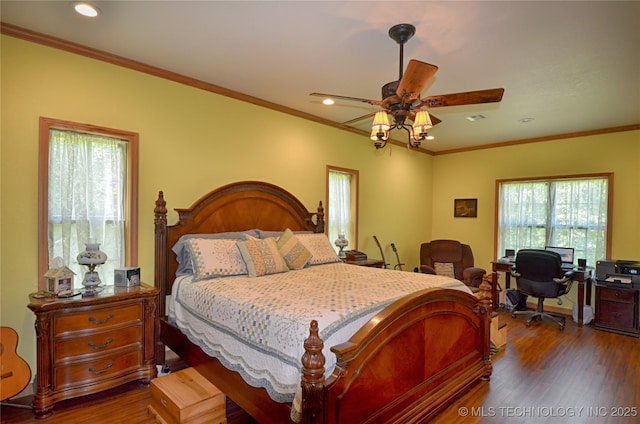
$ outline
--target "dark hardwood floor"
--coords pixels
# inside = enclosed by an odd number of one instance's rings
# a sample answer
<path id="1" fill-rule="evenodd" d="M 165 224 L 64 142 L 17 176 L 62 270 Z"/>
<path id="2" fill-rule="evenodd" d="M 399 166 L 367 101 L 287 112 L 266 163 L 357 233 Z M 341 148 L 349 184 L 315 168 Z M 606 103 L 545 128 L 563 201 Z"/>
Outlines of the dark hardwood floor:
<path id="1" fill-rule="evenodd" d="M 493 374 L 490 382 L 482 382 L 463 395 L 433 420 L 433 424 L 503 424 L 547 424 L 564 422 L 580 424 L 628 424 L 640 422 L 640 339 L 600 331 L 588 326 L 580 328 L 568 317 L 565 332 L 560 332 L 554 324 L 535 323 L 529 328 L 525 327 L 523 318 L 512 319 L 508 313 L 502 312 L 499 318 L 508 324 L 507 348 L 493 356 Z M 56 424 L 61 423 L 150 424 L 155 421 L 146 413 L 150 398 L 149 389 L 131 383 L 101 394 L 66 401 L 56 405 L 56 413 L 46 420 L 35 420 L 29 410 L 3 406 L 0 410 L 2 424 L 29 423 Z M 176 360 L 171 367 L 178 370 L 182 365 Z"/>

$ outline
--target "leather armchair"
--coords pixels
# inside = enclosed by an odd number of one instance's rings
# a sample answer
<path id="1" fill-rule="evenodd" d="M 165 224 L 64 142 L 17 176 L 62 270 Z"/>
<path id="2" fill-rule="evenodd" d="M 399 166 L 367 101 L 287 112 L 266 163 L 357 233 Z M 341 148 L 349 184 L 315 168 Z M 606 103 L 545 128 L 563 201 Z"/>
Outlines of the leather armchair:
<path id="1" fill-rule="evenodd" d="M 469 245 L 453 240 L 434 240 L 421 244 L 420 253 L 420 271 L 424 273 L 445 275 L 453 270 L 453 277 L 463 282 L 472 289 L 473 292 L 478 292 L 484 276 L 487 270 L 474 266 L 474 260 L 472 251 Z"/>

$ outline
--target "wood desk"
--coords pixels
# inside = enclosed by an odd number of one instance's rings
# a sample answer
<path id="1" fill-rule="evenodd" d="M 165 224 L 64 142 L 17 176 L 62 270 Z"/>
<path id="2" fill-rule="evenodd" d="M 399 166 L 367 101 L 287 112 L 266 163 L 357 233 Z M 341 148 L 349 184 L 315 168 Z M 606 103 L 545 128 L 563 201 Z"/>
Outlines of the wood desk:
<path id="1" fill-rule="evenodd" d="M 584 305 L 591 305 L 591 299 L 593 279 L 593 270 L 588 268 L 586 269 L 574 269 L 574 279 L 578 284 L 578 326 L 583 327 L 583 311 Z M 505 275 L 505 290 L 510 288 L 510 284 L 511 270 L 514 264 L 513 262 L 492 261 L 493 281 L 492 286 L 497 287 L 498 272 L 503 272 Z M 494 292 L 494 304 L 498 306 L 498 298 L 497 289 Z M 586 287 L 586 304 L 585 301 L 585 285 Z"/>

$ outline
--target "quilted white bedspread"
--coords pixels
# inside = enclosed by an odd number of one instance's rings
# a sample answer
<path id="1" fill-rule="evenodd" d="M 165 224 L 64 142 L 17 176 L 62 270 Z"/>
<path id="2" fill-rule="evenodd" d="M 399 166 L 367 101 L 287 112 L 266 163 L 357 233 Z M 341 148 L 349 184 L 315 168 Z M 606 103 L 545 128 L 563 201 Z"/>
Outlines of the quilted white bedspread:
<path id="1" fill-rule="evenodd" d="M 247 383 L 253 386 L 265 388 L 273 400 L 279 402 L 291 402 L 300 391 L 301 359 L 304 352 L 303 342 L 308 335 L 311 320 L 318 320 L 320 335 L 325 343 L 323 352 L 326 358 L 325 370 L 327 378 L 335 368 L 336 359 L 330 347 L 346 341 L 375 314 L 395 300 L 409 293 L 427 288 L 441 287 L 461 290 L 470 293 L 469 289 L 459 281 L 447 277 L 357 266 L 340 263 L 331 263 L 283 273 L 258 277 L 236 276 L 193 282 L 191 276 L 179 277 L 173 286 L 169 312 L 170 321 L 177 326 L 209 355 L 217 358 L 229 369 L 239 372 Z"/>

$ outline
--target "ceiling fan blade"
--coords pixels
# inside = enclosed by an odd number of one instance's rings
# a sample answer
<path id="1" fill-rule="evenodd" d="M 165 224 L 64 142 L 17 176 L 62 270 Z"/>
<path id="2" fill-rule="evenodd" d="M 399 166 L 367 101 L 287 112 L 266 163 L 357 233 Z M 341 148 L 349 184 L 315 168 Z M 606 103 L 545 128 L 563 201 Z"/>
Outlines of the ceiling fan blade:
<path id="1" fill-rule="evenodd" d="M 370 104 L 376 106 L 382 106 L 382 101 L 368 99 L 360 98 L 345 96 L 337 95 L 322 93 L 310 93 L 311 96 L 323 97 L 326 98 L 346 100 L 353 101 L 357 101 Z"/>
<path id="2" fill-rule="evenodd" d="M 410 60 L 405 72 L 399 84 L 396 92 L 398 96 L 406 101 L 410 101 L 419 98 L 420 94 L 438 70 L 437 66 L 416 60 Z"/>
<path id="3" fill-rule="evenodd" d="M 466 105 L 488 103 L 501 102 L 504 91 L 504 88 L 495 88 L 497 89 L 492 89 L 468 92 L 455 93 L 451 94 L 431 96 L 421 99 L 420 104 L 415 107 L 426 106 L 430 108 L 452 106 Z"/>
<path id="4" fill-rule="evenodd" d="M 342 123 L 342 125 L 349 125 L 367 118 L 373 117 L 377 112 L 373 112 L 368 114 L 367 114 L 350 120 Z"/>

